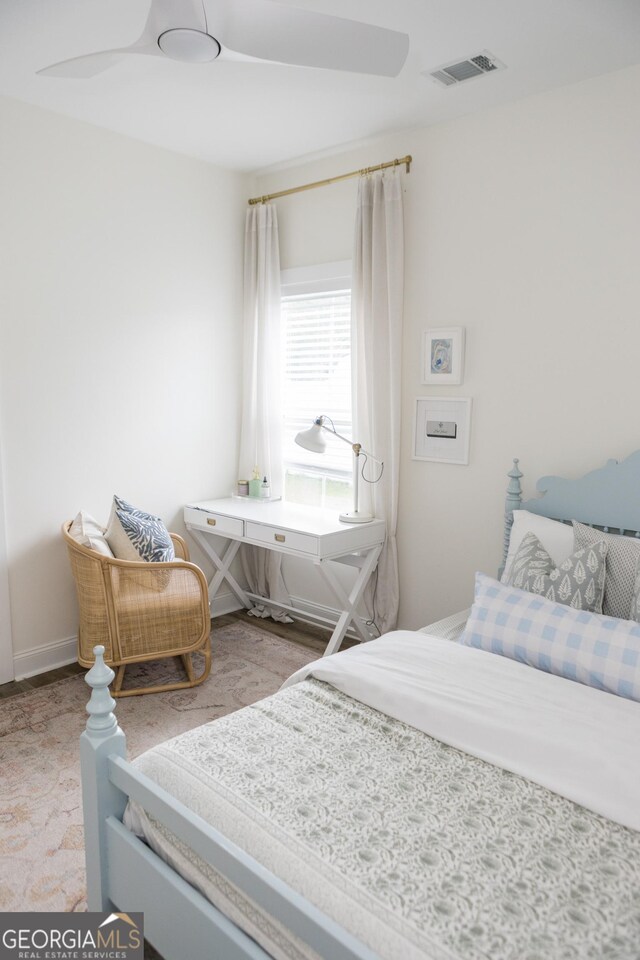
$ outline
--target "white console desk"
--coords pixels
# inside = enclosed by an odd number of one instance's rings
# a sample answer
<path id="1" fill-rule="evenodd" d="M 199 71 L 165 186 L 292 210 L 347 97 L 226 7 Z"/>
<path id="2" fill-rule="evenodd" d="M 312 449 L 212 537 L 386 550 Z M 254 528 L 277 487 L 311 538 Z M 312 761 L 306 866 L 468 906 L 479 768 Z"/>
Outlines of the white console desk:
<path id="1" fill-rule="evenodd" d="M 329 641 L 324 656 L 337 652 L 350 625 L 363 642 L 374 636 L 355 610 L 369 578 L 376 567 L 385 538 L 385 524 L 382 519 L 360 524 L 341 523 L 336 510 L 324 510 L 281 501 L 262 502 L 258 499 L 233 497 L 190 504 L 184 508 L 184 520 L 188 530 L 214 564 L 216 571 L 209 585 L 209 594 L 212 601 L 225 579 L 236 597 L 245 608 L 250 608 L 257 603 L 269 605 L 327 624 L 326 619 L 286 604 L 278 603 L 244 590 L 230 571 L 230 565 L 242 543 L 258 546 L 284 554 L 312 561 L 337 598 L 341 612 Z M 349 594 L 345 591 L 328 561 L 350 565 L 360 571 Z M 224 538 L 229 541 L 221 555 L 215 548 L 213 536 Z"/>

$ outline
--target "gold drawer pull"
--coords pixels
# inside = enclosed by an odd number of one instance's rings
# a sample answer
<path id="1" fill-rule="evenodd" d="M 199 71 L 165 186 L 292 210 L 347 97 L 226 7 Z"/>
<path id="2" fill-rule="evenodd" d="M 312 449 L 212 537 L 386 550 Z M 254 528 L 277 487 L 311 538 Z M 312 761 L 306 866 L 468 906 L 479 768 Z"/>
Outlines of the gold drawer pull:
<path id="1" fill-rule="evenodd" d="M 207 518 L 207 524 L 213 526 L 215 526 L 217 521 L 216 520 L 215 518 Z"/>
<path id="2" fill-rule="evenodd" d="M 286 539 L 285 535 L 279 534 L 275 534 L 274 536 L 276 541 L 282 543 L 284 543 Z"/>

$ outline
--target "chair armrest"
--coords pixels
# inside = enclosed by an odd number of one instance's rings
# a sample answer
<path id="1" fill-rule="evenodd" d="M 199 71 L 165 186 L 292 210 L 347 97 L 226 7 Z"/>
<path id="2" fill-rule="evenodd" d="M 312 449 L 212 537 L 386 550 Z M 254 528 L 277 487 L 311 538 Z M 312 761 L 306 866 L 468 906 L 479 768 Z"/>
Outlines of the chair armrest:
<path id="1" fill-rule="evenodd" d="M 170 531 L 170 536 L 172 540 L 174 547 L 176 559 L 188 561 L 190 560 L 189 550 L 186 541 L 179 535 Z"/>
<path id="2" fill-rule="evenodd" d="M 166 562 L 146 562 L 110 560 L 108 566 L 110 590 L 117 643 L 122 661 L 150 659 L 156 656 L 180 655 L 199 649 L 208 641 L 211 625 L 207 580 L 202 571 L 194 564 L 181 560 Z"/>

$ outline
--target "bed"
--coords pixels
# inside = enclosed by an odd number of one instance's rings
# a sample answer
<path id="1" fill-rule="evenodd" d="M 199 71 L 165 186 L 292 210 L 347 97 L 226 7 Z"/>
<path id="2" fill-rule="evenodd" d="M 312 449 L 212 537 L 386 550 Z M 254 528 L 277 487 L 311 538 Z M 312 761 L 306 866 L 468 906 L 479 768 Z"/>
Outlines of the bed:
<path id="1" fill-rule="evenodd" d="M 400 631 L 321 660 L 296 673 L 275 696 L 167 742 L 129 764 L 108 688 L 111 674 L 99 654 L 87 680 L 93 689 L 81 742 L 89 909 L 144 912 L 145 936 L 165 958 L 219 958 L 439 960 L 602 960 L 637 960 L 640 955 L 640 708 L 634 684 L 634 643 L 640 651 L 640 624 L 563 605 L 563 610 L 545 597 L 479 576 L 473 609 L 417 632 Z M 511 471 L 505 511 L 504 570 L 512 572 L 526 545 L 525 520 L 547 536 L 550 555 L 576 533 L 565 521 L 578 520 L 582 536 L 597 538 L 580 556 L 576 586 L 584 593 L 593 556 L 593 579 L 605 577 L 596 555 L 603 537 L 624 536 L 623 549 L 640 550 L 640 452 L 572 481 L 547 476 L 538 483 L 538 496 L 524 503 L 517 461 Z M 620 652 L 615 665 L 562 676 L 570 654 L 556 664 L 545 646 L 511 650 L 510 612 L 523 603 L 536 606 L 566 626 L 567 644 L 590 643 L 594 623 Z M 490 625 L 482 610 L 497 597 L 503 604 Z M 592 641 L 598 658 L 603 641 L 600 632 Z M 561 590 L 565 574 L 549 588 Z"/>

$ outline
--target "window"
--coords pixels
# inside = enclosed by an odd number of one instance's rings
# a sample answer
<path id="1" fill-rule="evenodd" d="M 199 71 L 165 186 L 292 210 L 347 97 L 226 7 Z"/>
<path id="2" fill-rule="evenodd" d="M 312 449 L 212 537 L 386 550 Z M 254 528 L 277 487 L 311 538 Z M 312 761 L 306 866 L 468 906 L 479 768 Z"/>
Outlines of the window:
<path id="1" fill-rule="evenodd" d="M 352 481 L 352 455 L 350 447 L 342 441 L 328 437 L 327 450 L 321 455 L 310 453 L 294 443 L 296 433 L 310 426 L 317 415 L 324 414 L 332 419 L 338 432 L 348 437 L 352 435 L 351 358 L 351 291 L 350 262 L 343 262 L 282 272 L 283 407 L 284 413 L 283 448 L 284 498 L 291 501 L 322 506 L 346 507 L 350 504 Z"/>

